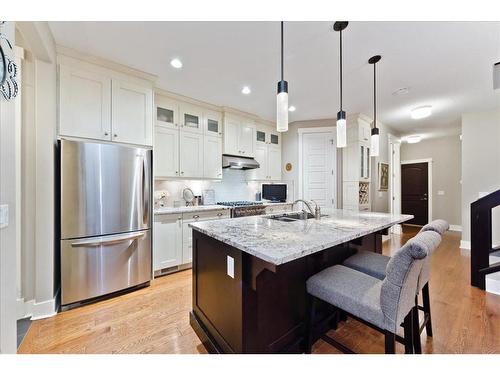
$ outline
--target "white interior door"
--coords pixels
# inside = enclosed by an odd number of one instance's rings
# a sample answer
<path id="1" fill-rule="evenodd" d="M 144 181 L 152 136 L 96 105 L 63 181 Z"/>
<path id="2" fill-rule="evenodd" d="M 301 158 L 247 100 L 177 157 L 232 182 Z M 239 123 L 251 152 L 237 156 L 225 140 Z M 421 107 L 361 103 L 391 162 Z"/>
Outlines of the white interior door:
<path id="1" fill-rule="evenodd" d="M 336 174 L 335 167 L 335 145 L 333 133 L 329 132 L 320 133 L 315 131 L 314 133 L 306 133 L 302 135 L 302 198 L 306 200 L 314 200 L 321 208 L 323 212 L 331 211 L 335 206 L 335 192 L 336 184 L 334 183 Z"/>

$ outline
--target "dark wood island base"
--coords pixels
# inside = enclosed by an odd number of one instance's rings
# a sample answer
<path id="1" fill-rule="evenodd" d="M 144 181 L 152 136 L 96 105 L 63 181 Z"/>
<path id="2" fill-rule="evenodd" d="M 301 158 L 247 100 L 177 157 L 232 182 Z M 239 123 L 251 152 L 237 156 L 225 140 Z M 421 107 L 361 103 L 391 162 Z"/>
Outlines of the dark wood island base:
<path id="1" fill-rule="evenodd" d="M 382 240 L 382 233 L 378 232 L 280 265 L 274 265 L 193 229 L 193 309 L 190 315 L 190 324 L 208 351 L 214 353 L 303 353 L 306 312 L 306 280 L 312 275 L 330 266 L 340 263 L 358 248 L 373 251 L 381 252 Z M 324 324 L 325 331 L 331 326 L 328 317 L 333 313 L 324 305 L 317 316 Z"/>

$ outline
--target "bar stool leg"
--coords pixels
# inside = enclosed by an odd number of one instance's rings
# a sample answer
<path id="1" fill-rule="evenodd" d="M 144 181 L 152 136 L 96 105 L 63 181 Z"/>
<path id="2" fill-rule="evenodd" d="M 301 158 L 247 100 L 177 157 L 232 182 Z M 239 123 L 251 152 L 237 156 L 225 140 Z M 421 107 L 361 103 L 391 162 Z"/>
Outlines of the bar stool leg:
<path id="1" fill-rule="evenodd" d="M 429 290 L 429 286 L 427 282 L 422 289 L 423 309 L 427 318 L 426 329 L 427 336 L 432 337 L 432 332 L 431 311 L 430 305 Z"/>
<path id="2" fill-rule="evenodd" d="M 415 354 L 422 354 L 421 340 L 420 335 L 419 313 L 419 311 L 417 303 L 413 309 L 413 323 L 412 321 L 413 327 L 412 326 L 413 335 L 413 346 Z"/>
<path id="3" fill-rule="evenodd" d="M 310 354 L 312 349 L 314 332 L 314 325 L 316 312 L 317 300 L 314 296 L 308 295 L 308 301 L 309 307 L 307 323 L 305 339 L 305 350 L 304 350 L 306 354 Z"/>
<path id="4" fill-rule="evenodd" d="M 413 328 L 413 311 L 414 309 L 412 308 L 405 318 L 404 321 L 403 325 L 404 329 L 404 336 L 405 354 L 413 354 L 413 336 L 412 332 Z"/>
<path id="5" fill-rule="evenodd" d="M 385 333 L 385 354 L 395 354 L 395 334 L 391 332 L 386 330 Z"/>

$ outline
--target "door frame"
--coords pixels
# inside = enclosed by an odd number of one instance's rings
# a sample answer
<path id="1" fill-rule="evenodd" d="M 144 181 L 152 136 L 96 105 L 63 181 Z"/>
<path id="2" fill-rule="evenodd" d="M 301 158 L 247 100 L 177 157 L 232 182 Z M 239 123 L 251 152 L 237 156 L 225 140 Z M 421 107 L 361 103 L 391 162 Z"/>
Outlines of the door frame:
<path id="1" fill-rule="evenodd" d="M 400 161 L 401 153 L 401 139 L 391 134 L 388 134 L 389 169 L 389 211 L 391 214 L 395 214 L 395 206 L 399 206 L 399 213 L 401 213 L 401 159 Z M 402 234 L 402 228 L 401 224 L 396 224 L 390 228 L 390 232 L 396 234 Z M 399 160 L 397 163 L 398 168 L 395 168 L 395 161 L 393 157 L 394 153 L 394 148 L 397 144 L 399 148 Z M 399 188 L 397 188 L 395 182 L 399 180 Z"/>
<path id="2" fill-rule="evenodd" d="M 332 135 L 334 150 L 337 151 L 336 144 L 336 129 L 335 125 L 330 127 L 321 127 L 299 128 L 297 129 L 298 135 L 298 152 L 299 156 L 298 163 L 298 174 L 299 190 L 298 199 L 303 198 L 303 170 L 302 166 L 303 160 L 303 134 L 326 133 L 331 133 Z M 334 208 L 338 208 L 337 189 L 338 188 L 337 183 L 338 170 L 337 159 L 337 152 L 332 152 L 332 166 L 334 169 L 334 173 L 331 178 L 332 178 L 332 186 L 333 190 L 332 193 L 334 202 L 333 204 Z"/>
<path id="3" fill-rule="evenodd" d="M 428 203 L 428 222 L 432 222 L 432 206 L 433 202 L 432 185 L 432 166 L 433 162 L 432 158 L 423 158 L 425 159 L 421 159 L 407 160 L 401 161 L 401 165 L 408 164 L 423 163 L 427 163 L 428 165 L 428 194 L 429 198 Z M 402 177 L 401 179 L 401 185 L 402 183 Z"/>

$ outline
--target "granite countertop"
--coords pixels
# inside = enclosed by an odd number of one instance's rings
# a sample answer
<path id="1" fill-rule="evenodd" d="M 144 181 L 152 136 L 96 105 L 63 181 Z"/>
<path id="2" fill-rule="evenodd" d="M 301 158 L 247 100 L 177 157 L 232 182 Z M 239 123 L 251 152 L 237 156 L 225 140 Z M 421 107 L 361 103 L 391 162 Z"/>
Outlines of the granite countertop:
<path id="1" fill-rule="evenodd" d="M 217 205 L 200 205 L 198 206 L 192 206 L 170 207 L 163 207 L 154 209 L 154 214 L 172 214 L 185 213 L 205 211 L 218 210 L 227 210 L 231 208 L 227 206 Z M 268 202 L 262 201 L 262 206 L 272 206 L 289 205 L 294 202 Z"/>
<path id="2" fill-rule="evenodd" d="M 270 219 L 270 215 L 255 216 L 194 223 L 189 225 L 198 231 L 275 265 L 279 265 L 363 236 L 411 219 L 412 215 L 394 215 L 385 213 L 363 212 L 336 209 L 330 212 L 329 217 L 323 217 L 319 220 L 313 219 L 284 222 Z"/>
<path id="3" fill-rule="evenodd" d="M 174 214 L 185 213 L 205 211 L 222 210 L 229 210 L 230 207 L 218 205 L 200 205 L 198 206 L 192 206 L 170 207 L 163 207 L 154 209 L 154 214 Z"/>

